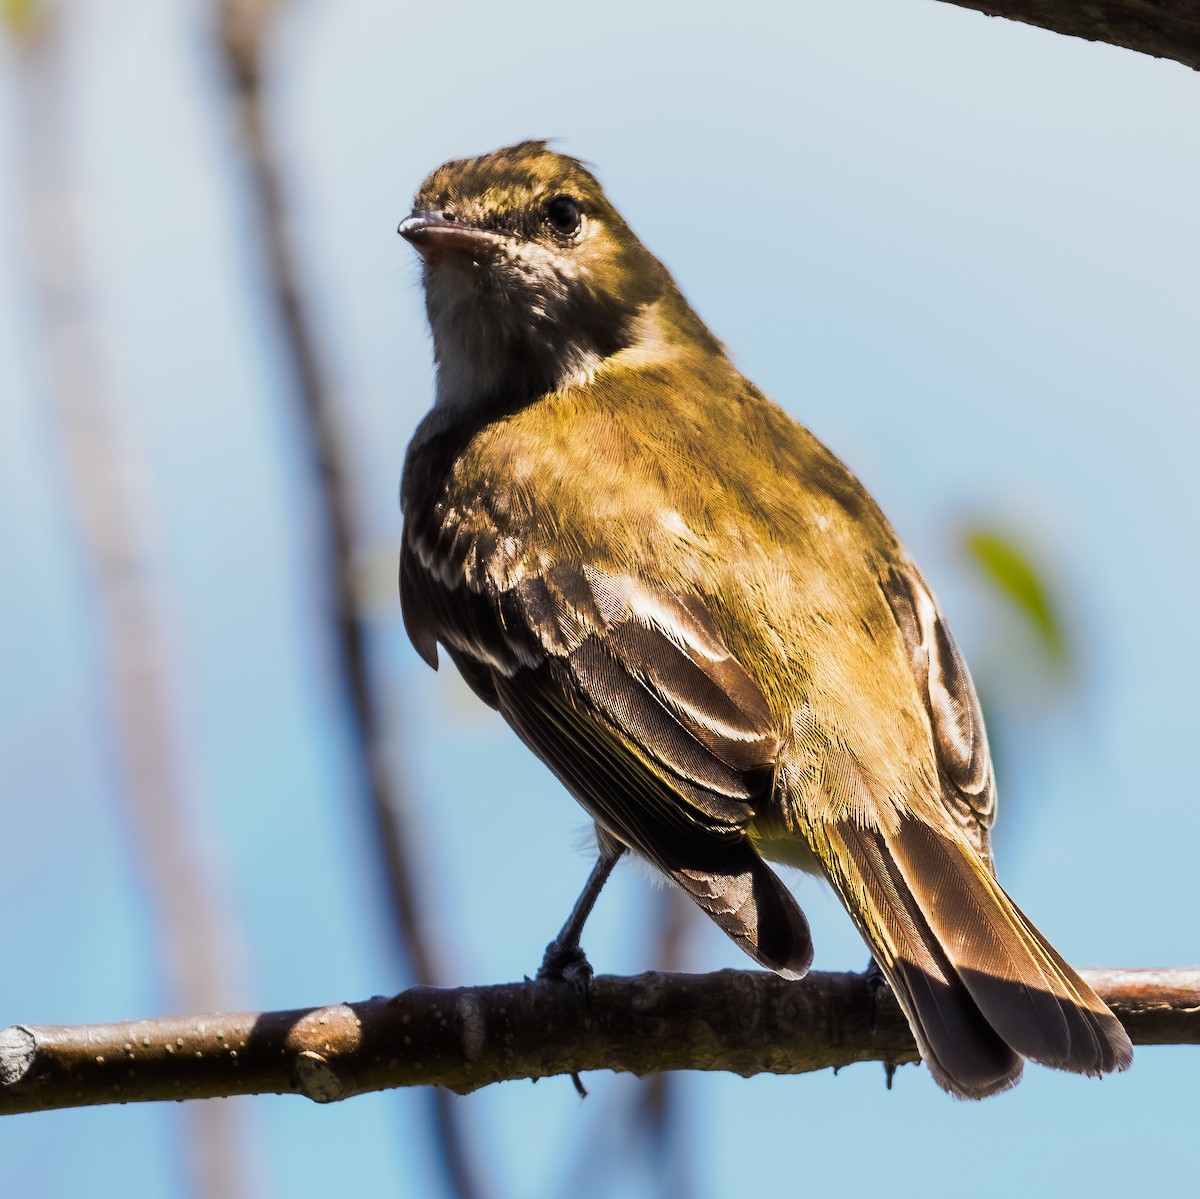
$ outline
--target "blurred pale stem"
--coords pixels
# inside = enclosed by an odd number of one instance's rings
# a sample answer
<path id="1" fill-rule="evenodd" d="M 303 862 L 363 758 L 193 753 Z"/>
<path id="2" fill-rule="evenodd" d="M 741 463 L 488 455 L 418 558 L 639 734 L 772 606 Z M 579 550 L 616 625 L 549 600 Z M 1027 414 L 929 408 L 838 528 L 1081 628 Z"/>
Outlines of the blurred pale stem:
<path id="1" fill-rule="evenodd" d="M 44 355 L 47 400 L 62 450 L 62 476 L 81 551 L 95 594 L 92 606 L 101 653 L 100 664 L 121 795 L 128 803 L 122 823 L 132 831 L 155 915 L 159 954 L 175 1004 L 197 1012 L 225 1004 L 244 989 L 235 978 L 229 950 L 240 942 L 231 904 L 216 881 L 222 876 L 207 852 L 213 843 L 204 828 L 206 806 L 188 766 L 178 713 L 177 670 L 171 647 L 171 618 L 159 581 L 152 508 L 138 451 L 101 350 L 102 328 L 89 289 L 87 209 L 75 183 L 72 144 L 72 29 L 67 14 L 44 18 L 19 44 L 18 64 L 23 200 L 32 310 Z M 205 1104 L 186 1114 L 189 1169 L 195 1192 L 219 1199 L 251 1194 L 249 1153 L 232 1108 Z"/>

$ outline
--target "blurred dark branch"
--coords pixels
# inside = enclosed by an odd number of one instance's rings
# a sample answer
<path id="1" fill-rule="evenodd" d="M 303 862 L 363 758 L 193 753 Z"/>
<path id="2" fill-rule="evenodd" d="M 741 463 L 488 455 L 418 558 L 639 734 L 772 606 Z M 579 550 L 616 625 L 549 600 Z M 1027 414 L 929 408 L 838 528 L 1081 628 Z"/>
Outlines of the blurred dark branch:
<path id="1" fill-rule="evenodd" d="M 576 1158 L 561 1173 L 572 1180 L 571 1192 L 573 1199 L 613 1195 L 627 1189 L 630 1177 L 642 1166 L 655 1181 L 652 1192 L 678 1199 L 687 1199 L 695 1193 L 693 1162 L 695 1155 L 690 1139 L 691 1129 L 681 1111 L 686 1092 L 683 1076 L 665 1071 L 648 1074 L 636 1086 L 617 1088 L 586 1105 L 587 1131 L 579 1138 Z M 648 948 L 661 973 L 670 974 L 686 968 L 688 931 L 695 928 L 694 907 L 677 887 L 658 887 L 647 890 L 645 930 L 651 939 Z"/>
<path id="2" fill-rule="evenodd" d="M 1066 35 L 1094 41 L 1100 41 L 1156 57 L 1171 59 L 1194 69 L 1200 69 L 1200 0 L 1093 0 L 1087 4 L 1072 0 L 945 0 L 950 3 L 989 15 L 1010 19 Z"/>
<path id="3" fill-rule="evenodd" d="M 429 1085 L 466 1093 L 497 1082 L 605 1069 L 642 1075 L 665 1070 L 721 1070 L 748 1076 L 760 1073 L 799 1074 L 873 1060 L 893 1066 L 918 1060 L 906 1020 L 889 991 L 877 995 L 860 974 L 813 973 L 797 984 L 764 972 L 723 971 L 702 975 L 648 973 L 634 977 L 597 976 L 586 1003 L 568 983 L 541 981 L 451 989 L 415 987 L 393 998 L 288 1012 L 213 1015 L 74 1027 L 15 1026 L 0 1032 L 0 1114 L 92 1105 L 266 1093 L 295 1093 L 323 1103 L 392 1087 Z M 1091 970 L 1082 972 L 1122 1021 L 1136 1045 L 1200 1045 L 1200 967 L 1163 970 Z"/>
<path id="4" fill-rule="evenodd" d="M 333 568 L 320 585 L 332 590 L 329 607 L 334 617 L 340 666 L 350 700 L 360 760 L 365 764 L 373 814 L 386 864 L 398 943 L 415 979 L 434 983 L 441 973 L 425 938 L 407 848 L 404 798 L 386 765 L 371 685 L 364 628 L 357 611 L 354 582 L 355 538 L 353 464 L 340 432 L 337 411 L 317 349 L 318 338 L 303 301 L 298 265 L 287 234 L 288 221 L 282 173 L 267 131 L 258 83 L 269 0 L 224 0 L 221 6 L 221 34 L 229 75 L 235 88 L 257 225 L 267 252 L 267 279 L 283 335 L 284 347 L 294 367 L 296 395 L 318 473 L 320 505 Z"/>
<path id="5" fill-rule="evenodd" d="M 664 1071 L 652 1074 L 644 1082 L 633 1105 L 628 1130 L 635 1147 L 638 1139 L 647 1147 L 660 1182 L 660 1192 L 675 1199 L 684 1199 L 696 1193 L 691 1166 L 695 1156 L 688 1142 L 690 1129 L 680 1115 L 681 1093 L 678 1076 Z M 692 926 L 692 907 L 677 887 L 656 888 L 657 942 L 652 960 L 659 963 L 662 972 L 669 974 L 680 970 L 685 964 L 687 932 Z"/>
<path id="6" fill-rule="evenodd" d="M 232 901 L 218 884 L 220 873 L 204 851 L 212 841 L 202 833 L 204 807 L 189 769 L 179 714 L 178 673 L 172 647 L 170 609 L 159 579 L 159 556 L 140 455 L 105 360 L 101 325 L 91 296 L 86 206 L 76 184 L 71 142 L 70 33 L 63 16 L 44 13 L 20 41 L 17 60 L 23 158 L 22 181 L 32 318 L 43 350 L 48 412 L 61 445 L 63 481 L 80 548 L 94 591 L 93 616 L 97 626 L 106 703 L 102 718 L 111 725 L 124 819 L 136 844 L 132 857 L 141 869 L 155 919 L 158 955 L 172 1000 L 191 1012 L 219 1006 L 240 990 L 230 949 L 239 945 Z M 209 1105 L 188 1113 L 186 1142 L 191 1184 L 197 1193 L 227 1199 L 252 1192 L 248 1146 L 233 1110 Z"/>
<path id="7" fill-rule="evenodd" d="M 219 33 L 226 69 L 236 97 L 247 169 L 261 243 L 266 246 L 266 270 L 287 354 L 293 366 L 296 396 L 319 475 L 319 497 L 332 564 L 328 585 L 340 668 L 349 699 L 358 760 L 363 765 L 368 802 L 385 868 L 396 947 L 419 982 L 433 984 L 445 976 L 425 933 L 411 860 L 412 832 L 406 825 L 406 802 L 394 773 L 389 769 L 370 677 L 365 631 L 358 610 L 355 591 L 356 546 L 352 457 L 340 432 L 337 410 L 321 359 L 313 320 L 305 305 L 297 258 L 288 236 L 288 210 L 282 169 L 268 128 L 260 84 L 270 22 L 278 7 L 269 0 L 220 0 Z M 466 1139 L 454 1098 L 441 1090 L 431 1093 L 432 1116 L 447 1186 L 460 1199 L 477 1199 L 487 1192 L 472 1170 Z"/>

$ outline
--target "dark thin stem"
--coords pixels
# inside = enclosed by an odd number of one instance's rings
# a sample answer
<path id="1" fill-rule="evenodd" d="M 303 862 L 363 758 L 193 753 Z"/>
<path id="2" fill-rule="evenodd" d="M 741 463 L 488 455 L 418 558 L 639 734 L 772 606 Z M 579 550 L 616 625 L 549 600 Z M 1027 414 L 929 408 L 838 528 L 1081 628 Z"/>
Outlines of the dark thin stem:
<path id="1" fill-rule="evenodd" d="M 225 64 L 239 104 L 242 136 L 259 234 L 267 252 L 266 281 L 272 293 L 285 348 L 295 371 L 295 392 L 318 472 L 320 504 L 332 565 L 328 581 L 339 663 L 348 698 L 357 760 L 365 765 L 365 793 L 384 863 L 396 944 L 418 982 L 434 983 L 444 976 L 425 932 L 410 856 L 414 838 L 405 821 L 406 805 L 394 774 L 387 767 L 370 677 L 366 639 L 354 596 L 355 533 L 352 462 L 342 439 L 313 324 L 304 305 L 298 267 L 287 234 L 287 208 L 282 173 L 266 126 L 259 84 L 264 45 L 271 15 L 269 0 L 221 0 L 220 35 Z M 447 1190 L 460 1199 L 482 1199 L 488 1191 L 470 1168 L 470 1155 L 453 1096 L 431 1094 L 431 1116 Z"/>
<path id="2" fill-rule="evenodd" d="M 399 945 L 416 979 L 432 983 L 441 976 L 425 937 L 406 847 L 411 840 L 404 826 L 405 802 L 385 764 L 370 678 L 365 633 L 354 596 L 355 531 L 353 473 L 317 347 L 318 339 L 303 301 L 298 267 L 287 234 L 287 206 L 281 172 L 265 123 L 259 88 L 259 65 L 267 15 L 263 0 L 225 0 L 222 7 L 222 31 L 227 67 L 237 90 L 251 195 L 256 204 L 256 221 L 267 255 L 264 277 L 273 299 L 285 348 L 294 370 L 295 390 L 312 460 L 317 468 L 318 492 L 332 566 L 322 582 L 331 590 L 330 603 L 339 661 L 349 701 L 358 760 L 366 764 L 366 788 L 382 851 Z"/>
<path id="3" fill-rule="evenodd" d="M 1200 69 L 1200 0 L 1092 0 L 1087 4 L 1076 0 L 945 0 L 958 6 L 1028 24 L 1069 36 L 1107 43 L 1145 54 L 1174 60 L 1193 69 Z"/>

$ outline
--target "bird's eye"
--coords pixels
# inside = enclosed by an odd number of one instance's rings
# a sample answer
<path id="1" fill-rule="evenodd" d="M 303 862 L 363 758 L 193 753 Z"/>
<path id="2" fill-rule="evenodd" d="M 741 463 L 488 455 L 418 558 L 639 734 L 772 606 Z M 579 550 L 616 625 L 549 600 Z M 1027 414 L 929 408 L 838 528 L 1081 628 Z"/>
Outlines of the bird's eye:
<path id="1" fill-rule="evenodd" d="M 574 236 L 580 229 L 582 215 L 579 203 L 570 195 L 556 195 L 545 204 L 545 221 L 552 231 L 560 236 L 567 237 Z"/>

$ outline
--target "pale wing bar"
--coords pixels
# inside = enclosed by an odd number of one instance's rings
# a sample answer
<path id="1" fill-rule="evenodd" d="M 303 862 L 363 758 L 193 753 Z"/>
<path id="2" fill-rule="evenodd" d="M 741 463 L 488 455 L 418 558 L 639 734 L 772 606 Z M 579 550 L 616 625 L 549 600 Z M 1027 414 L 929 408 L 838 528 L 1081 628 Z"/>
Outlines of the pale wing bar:
<path id="1" fill-rule="evenodd" d="M 929 717 L 942 788 L 940 793 L 948 811 L 981 855 L 991 861 L 987 835 L 995 816 L 996 792 L 993 767 L 978 699 L 965 662 L 927 587 L 913 566 L 894 567 L 883 583 L 883 591 L 902 635 L 920 695 Z"/>

